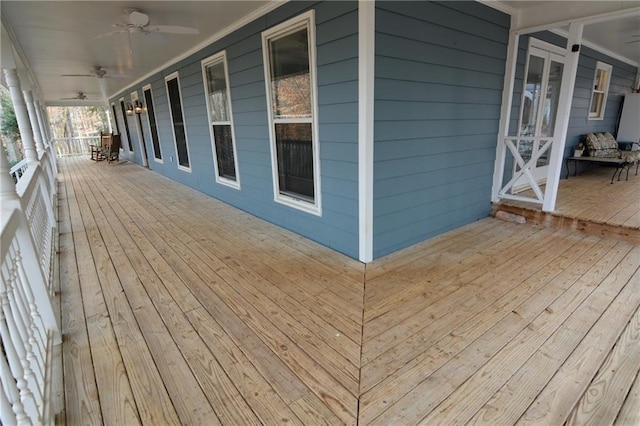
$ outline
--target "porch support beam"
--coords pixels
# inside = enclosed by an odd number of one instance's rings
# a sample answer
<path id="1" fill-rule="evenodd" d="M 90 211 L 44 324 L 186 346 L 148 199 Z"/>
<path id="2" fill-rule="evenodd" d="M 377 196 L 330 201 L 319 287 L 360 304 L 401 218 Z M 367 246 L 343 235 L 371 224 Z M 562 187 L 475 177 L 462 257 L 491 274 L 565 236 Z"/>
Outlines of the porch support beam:
<path id="1" fill-rule="evenodd" d="M 543 211 L 548 212 L 554 211 L 557 197 L 559 181 L 562 168 L 562 163 L 571 108 L 580 52 L 578 48 L 575 52 L 572 46 L 580 46 L 584 25 L 582 22 L 575 22 L 570 25 L 569 34 L 567 41 L 565 61 L 559 98 L 557 117 L 554 129 L 554 142 L 551 149 L 545 193 L 543 204 Z"/>
<path id="2" fill-rule="evenodd" d="M 508 134 L 511 117 L 512 102 L 518 50 L 520 34 L 516 31 L 510 31 L 507 55 L 505 66 L 502 99 L 502 107 L 499 125 L 499 130 L 496 148 L 496 157 L 494 167 L 494 171 L 491 200 L 495 203 L 499 202 L 499 192 L 502 187 L 507 149 L 504 141 Z"/>
<path id="3" fill-rule="evenodd" d="M 26 159 L 30 163 L 38 163 L 38 154 L 37 154 L 26 104 L 22 92 L 17 70 L 13 68 L 10 69 L 3 69 L 4 73 L 11 97 L 19 130 L 20 136 L 22 141 Z"/>
<path id="4" fill-rule="evenodd" d="M 358 130 L 358 180 L 359 216 L 359 260 L 365 263 L 373 260 L 373 190 L 374 168 L 374 82 L 375 60 L 375 1 L 365 0 L 358 0 L 358 29 L 359 33 L 358 70 L 359 75 L 358 90 L 359 119 Z"/>
<path id="5" fill-rule="evenodd" d="M 38 157 L 40 158 L 44 150 L 43 140 L 42 135 L 40 131 L 38 120 L 35 108 L 34 103 L 33 95 L 31 90 L 23 90 L 24 97 L 26 105 L 30 123 Z"/>

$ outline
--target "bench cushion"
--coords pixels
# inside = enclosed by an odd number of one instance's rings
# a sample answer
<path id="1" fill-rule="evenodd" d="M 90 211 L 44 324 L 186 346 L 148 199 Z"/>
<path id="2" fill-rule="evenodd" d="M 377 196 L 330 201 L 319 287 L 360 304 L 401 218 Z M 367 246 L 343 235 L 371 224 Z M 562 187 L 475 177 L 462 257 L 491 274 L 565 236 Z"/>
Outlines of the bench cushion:
<path id="1" fill-rule="evenodd" d="M 616 140 L 608 131 L 604 133 L 588 133 L 585 139 L 585 143 L 588 157 L 597 157 L 620 158 L 620 154 Z"/>

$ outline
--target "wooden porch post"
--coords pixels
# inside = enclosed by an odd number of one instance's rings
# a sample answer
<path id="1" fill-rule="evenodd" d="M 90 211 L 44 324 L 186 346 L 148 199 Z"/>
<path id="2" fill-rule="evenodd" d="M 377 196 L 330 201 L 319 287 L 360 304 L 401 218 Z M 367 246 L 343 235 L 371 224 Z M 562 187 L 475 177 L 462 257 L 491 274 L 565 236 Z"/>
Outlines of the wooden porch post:
<path id="1" fill-rule="evenodd" d="M 554 129 L 554 142 L 551 149 L 547 179 L 542 210 L 546 212 L 550 212 L 554 211 L 557 197 L 558 188 L 562 167 L 562 163 L 568 125 L 569 120 L 580 52 L 579 52 L 582 36 L 584 24 L 580 22 L 575 22 L 570 24 L 569 34 L 567 40 L 565 62 L 561 85 L 556 123 Z M 577 45 L 577 49 L 573 48 Z"/>
<path id="2" fill-rule="evenodd" d="M 29 163 L 38 163 L 38 155 L 34 141 L 33 134 L 29 120 L 27 109 L 21 88 L 19 78 L 16 69 L 4 69 L 5 78 L 9 89 L 13 105 L 21 139 L 22 140 L 26 158 Z"/>

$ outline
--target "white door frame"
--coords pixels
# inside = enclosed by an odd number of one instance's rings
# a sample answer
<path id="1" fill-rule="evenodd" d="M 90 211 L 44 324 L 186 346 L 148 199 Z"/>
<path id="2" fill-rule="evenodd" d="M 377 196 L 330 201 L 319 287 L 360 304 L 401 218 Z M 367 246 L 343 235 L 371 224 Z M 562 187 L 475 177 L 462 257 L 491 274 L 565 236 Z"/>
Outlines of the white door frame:
<path id="1" fill-rule="evenodd" d="M 514 142 L 516 138 L 509 136 L 509 130 L 515 73 L 517 58 L 519 36 L 527 33 L 527 31 L 520 32 L 512 30 L 510 34 L 503 92 L 503 99 L 500 123 L 500 130 L 497 143 L 492 193 L 492 202 L 499 202 L 502 198 L 541 204 L 544 211 L 554 211 L 559 181 L 562 165 L 562 161 L 577 69 L 583 25 L 581 22 L 575 22 L 570 25 L 569 35 L 564 53 L 565 59 L 560 94 L 554 131 L 553 143 L 542 148 L 525 163 L 519 155 Z M 537 183 L 531 171 L 531 167 L 546 150 L 550 150 L 548 171 L 544 191 Z M 511 188 L 520 176 L 526 176 L 535 194 L 535 198 L 512 194 Z M 520 163 L 520 171 L 507 184 L 503 186 L 506 158 L 508 150 L 514 155 L 514 160 Z"/>

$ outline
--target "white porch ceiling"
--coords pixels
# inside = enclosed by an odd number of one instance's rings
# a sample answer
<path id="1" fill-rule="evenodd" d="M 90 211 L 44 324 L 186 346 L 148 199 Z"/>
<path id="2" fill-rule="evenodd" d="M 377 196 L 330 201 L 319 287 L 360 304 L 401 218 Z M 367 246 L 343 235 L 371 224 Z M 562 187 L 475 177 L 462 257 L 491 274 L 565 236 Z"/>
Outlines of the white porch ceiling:
<path id="1" fill-rule="evenodd" d="M 159 1 L 13 1 L 3 0 L 0 4 L 3 25 L 7 28 L 32 76 L 37 80 L 37 86 L 46 105 L 90 105 L 105 104 L 107 97 L 120 91 L 164 64 L 182 55 L 262 10 L 276 6 L 286 0 Z M 506 5 L 518 14 L 515 21 L 520 28 L 526 25 L 541 25 L 595 14 L 634 8 L 632 15 L 587 25 L 584 31 L 585 39 L 635 63 L 640 63 L 640 43 L 628 43 L 640 38 L 640 14 L 640 1 L 623 0 L 597 2 L 586 1 L 484 1 Z M 152 25 L 175 25 L 199 28 L 200 35 L 149 34 L 131 33 L 132 52 L 126 34 L 117 34 L 103 39 L 95 36 L 114 30 L 113 24 L 118 23 L 126 8 L 136 8 L 149 15 Z M 125 78 L 61 77 L 62 74 L 90 74 L 94 65 L 100 65 L 107 71 L 107 75 L 125 75 Z M 75 96 L 79 91 L 87 95 L 86 101 L 60 99 Z M 7 53 L 3 47 L 3 62 Z"/>
<path id="2" fill-rule="evenodd" d="M 114 94 L 160 66 L 189 50 L 270 3 L 264 0 L 220 1 L 4 1 L 0 2 L 3 25 L 9 28 L 34 75 L 46 105 L 81 105 L 104 104 L 107 97 Z M 103 38 L 95 37 L 114 30 L 113 24 L 118 23 L 126 8 L 136 8 L 149 15 L 151 25 L 173 25 L 199 28 L 200 34 L 194 35 L 132 33 L 130 50 L 127 34 L 117 34 Z M 94 65 L 101 65 L 107 72 L 107 76 L 125 75 L 125 78 L 61 77 L 62 74 L 90 74 Z M 87 95 L 86 101 L 60 99 L 76 96 L 79 91 Z"/>

